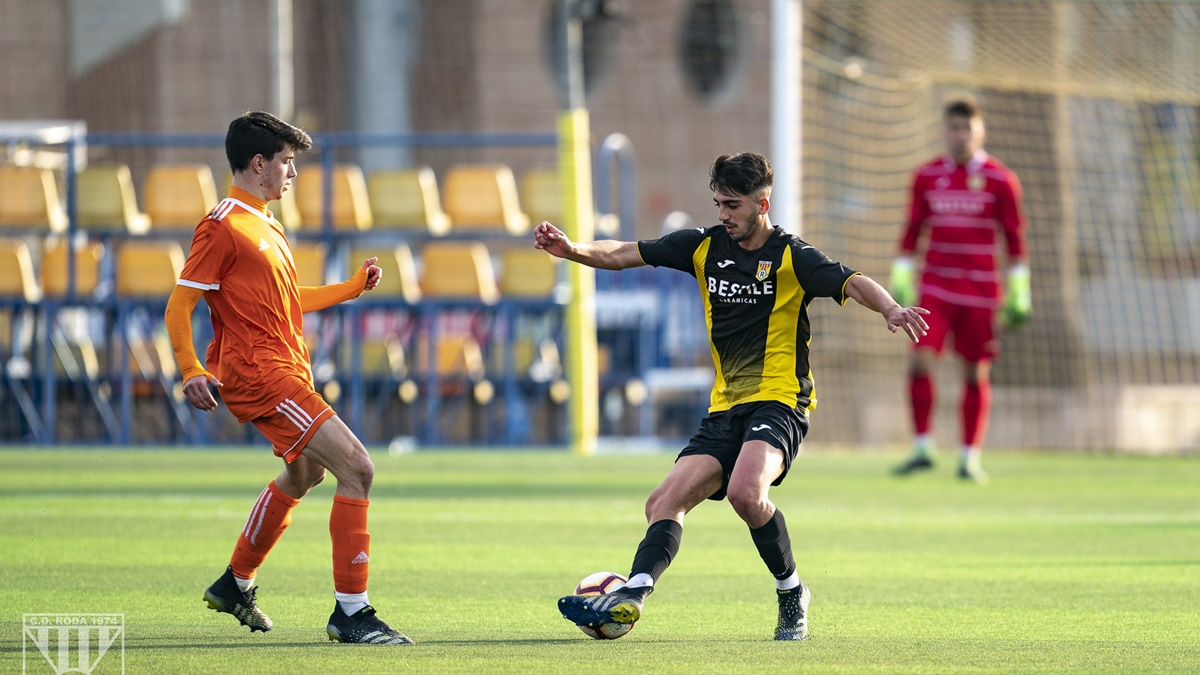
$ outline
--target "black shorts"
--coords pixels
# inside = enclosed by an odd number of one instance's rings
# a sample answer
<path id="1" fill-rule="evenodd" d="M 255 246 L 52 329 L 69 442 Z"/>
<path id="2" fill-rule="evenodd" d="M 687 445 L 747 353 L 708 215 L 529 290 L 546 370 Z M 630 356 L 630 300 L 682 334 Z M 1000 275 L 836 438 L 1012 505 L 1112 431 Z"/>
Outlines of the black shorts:
<path id="1" fill-rule="evenodd" d="M 793 461 L 799 454 L 801 442 L 808 429 L 809 420 L 801 410 L 773 401 L 741 403 L 728 410 L 711 413 L 702 420 L 700 427 L 677 458 L 693 455 L 708 455 L 718 459 L 723 469 L 722 486 L 708 499 L 723 500 L 726 495 L 730 478 L 743 444 L 753 440 L 761 440 L 783 451 L 784 465 L 781 473 L 771 485 L 779 485 L 788 473 Z"/>

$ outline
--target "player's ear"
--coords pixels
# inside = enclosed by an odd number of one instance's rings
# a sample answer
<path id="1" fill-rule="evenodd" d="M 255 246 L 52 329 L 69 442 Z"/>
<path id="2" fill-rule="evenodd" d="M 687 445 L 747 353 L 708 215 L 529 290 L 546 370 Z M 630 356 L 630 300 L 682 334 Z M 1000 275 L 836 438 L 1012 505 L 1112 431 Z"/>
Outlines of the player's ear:
<path id="1" fill-rule="evenodd" d="M 770 208 L 770 200 L 768 196 L 764 196 L 760 198 L 759 203 L 760 210 L 759 211 L 759 215 L 764 215 L 768 213 Z"/>
<path id="2" fill-rule="evenodd" d="M 265 167 L 266 161 L 262 154 L 257 154 L 252 160 L 252 165 L 257 172 L 261 173 Z"/>

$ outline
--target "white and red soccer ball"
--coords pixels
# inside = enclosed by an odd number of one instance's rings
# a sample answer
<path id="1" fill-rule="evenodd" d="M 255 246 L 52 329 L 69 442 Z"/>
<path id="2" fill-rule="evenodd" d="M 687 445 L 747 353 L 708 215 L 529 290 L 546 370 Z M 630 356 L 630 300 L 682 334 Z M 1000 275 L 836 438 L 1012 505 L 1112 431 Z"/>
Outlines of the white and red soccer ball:
<path id="1" fill-rule="evenodd" d="M 592 596 L 606 594 L 624 586 L 627 580 L 624 576 L 610 572 L 597 572 L 589 575 L 579 582 L 573 594 L 581 596 Z M 603 640 L 617 639 L 625 635 L 632 629 L 634 624 L 608 623 L 579 626 L 580 630 L 594 639 Z"/>

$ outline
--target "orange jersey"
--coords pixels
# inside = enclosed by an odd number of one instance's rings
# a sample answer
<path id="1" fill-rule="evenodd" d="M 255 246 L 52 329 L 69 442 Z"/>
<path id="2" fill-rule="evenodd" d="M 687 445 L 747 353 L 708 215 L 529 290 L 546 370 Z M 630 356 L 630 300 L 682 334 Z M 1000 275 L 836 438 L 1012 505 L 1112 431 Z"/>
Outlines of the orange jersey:
<path id="1" fill-rule="evenodd" d="M 303 339 L 303 315 L 295 265 L 283 228 L 267 209 L 265 202 L 233 186 L 228 197 L 197 225 L 189 254 L 178 285 L 202 290 L 211 314 L 214 337 L 206 352 L 206 368 L 222 382 L 221 397 L 240 421 L 247 422 L 272 410 L 278 401 L 279 387 L 294 389 L 297 379 L 313 386 L 309 351 Z"/>

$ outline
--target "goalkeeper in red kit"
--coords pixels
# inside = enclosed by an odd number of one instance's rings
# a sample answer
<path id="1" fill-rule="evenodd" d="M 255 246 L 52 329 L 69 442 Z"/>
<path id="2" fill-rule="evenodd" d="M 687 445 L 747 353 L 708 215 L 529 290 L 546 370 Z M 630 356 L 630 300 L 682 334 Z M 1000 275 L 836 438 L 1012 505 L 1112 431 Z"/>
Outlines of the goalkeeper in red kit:
<path id="1" fill-rule="evenodd" d="M 966 480 L 987 481 L 979 460 L 991 403 L 989 374 L 991 361 L 998 354 L 997 317 L 1010 328 L 1028 321 L 1031 310 L 1030 275 L 1027 261 L 1019 179 L 1009 168 L 982 150 L 986 134 L 982 113 L 973 102 L 958 99 L 944 108 L 944 127 L 948 153 L 917 168 L 913 179 L 909 217 L 891 273 L 890 292 L 902 307 L 916 303 L 930 310 L 928 335 L 912 350 L 909 375 L 911 409 L 915 435 L 912 455 L 894 470 L 899 476 L 933 468 L 935 448 L 930 428 L 936 397 L 932 371 L 950 336 L 962 363 L 963 391 L 961 402 L 962 429 L 958 476 Z M 924 262 L 917 282 L 916 252 L 924 239 Z M 1007 257 L 1000 256 L 999 238 L 1005 242 Z M 1007 259 L 1007 270 L 1002 270 L 1001 259 Z"/>

